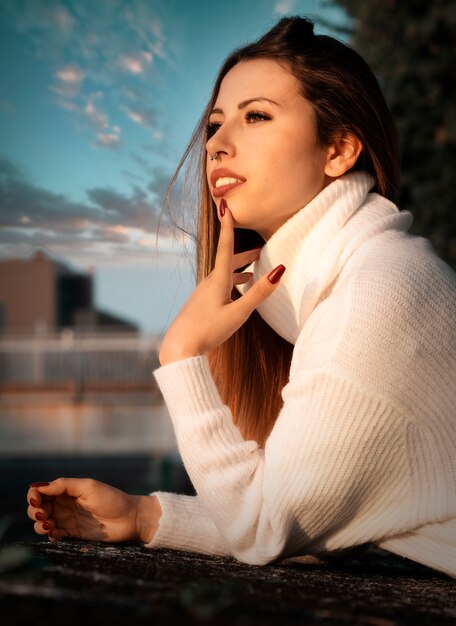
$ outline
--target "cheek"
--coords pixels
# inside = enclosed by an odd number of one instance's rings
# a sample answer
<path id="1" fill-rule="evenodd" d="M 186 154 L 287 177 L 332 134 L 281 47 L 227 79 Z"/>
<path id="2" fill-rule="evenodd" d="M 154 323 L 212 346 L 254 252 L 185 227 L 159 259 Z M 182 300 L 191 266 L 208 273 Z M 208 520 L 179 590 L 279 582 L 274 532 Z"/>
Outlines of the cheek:
<path id="1" fill-rule="evenodd" d="M 297 175 L 301 177 L 311 170 L 314 176 L 318 171 L 324 172 L 324 151 L 317 144 L 315 139 L 308 129 L 286 130 L 282 129 L 267 142 L 251 147 L 251 152 L 257 157 L 250 162 L 254 171 L 260 171 L 262 179 L 271 179 L 278 178 L 284 180 Z"/>

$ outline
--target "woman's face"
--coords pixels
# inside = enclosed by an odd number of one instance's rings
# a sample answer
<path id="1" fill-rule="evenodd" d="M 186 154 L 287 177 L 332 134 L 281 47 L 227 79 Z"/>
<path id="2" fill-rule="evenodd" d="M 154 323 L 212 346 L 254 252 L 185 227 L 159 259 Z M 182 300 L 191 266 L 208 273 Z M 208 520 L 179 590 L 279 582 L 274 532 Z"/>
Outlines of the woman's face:
<path id="1" fill-rule="evenodd" d="M 299 84 L 296 78 L 276 61 L 265 59 L 242 61 L 232 68 L 223 79 L 214 108 L 209 118 L 209 138 L 207 142 L 207 178 L 212 197 L 218 206 L 223 196 L 233 215 L 236 227 L 256 230 L 266 240 L 288 219 L 319 193 L 330 181 L 325 172 L 328 149 L 319 146 L 316 135 L 315 118 L 312 106 L 299 92 Z M 218 160 L 210 159 L 218 151 Z M 242 182 L 233 184 L 233 178 Z"/>

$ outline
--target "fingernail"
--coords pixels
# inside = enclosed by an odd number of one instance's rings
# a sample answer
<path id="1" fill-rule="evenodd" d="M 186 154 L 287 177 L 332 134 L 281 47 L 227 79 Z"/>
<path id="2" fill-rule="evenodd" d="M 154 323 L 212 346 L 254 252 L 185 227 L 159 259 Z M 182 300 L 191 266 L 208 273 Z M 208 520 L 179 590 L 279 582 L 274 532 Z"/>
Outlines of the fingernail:
<path id="1" fill-rule="evenodd" d="M 38 503 L 34 500 L 36 499 L 30 498 L 30 503 L 32 507 L 37 507 L 38 505 Z"/>
<path id="2" fill-rule="evenodd" d="M 39 487 L 51 485 L 50 484 L 49 482 L 37 482 L 29 485 L 29 487 L 33 487 L 35 488 Z"/>
<path id="3" fill-rule="evenodd" d="M 277 283 L 285 271 L 286 269 L 284 265 L 279 265 L 269 273 L 267 277 L 271 284 L 273 284 Z"/>
<path id="4" fill-rule="evenodd" d="M 220 216 L 222 217 L 224 216 L 227 205 L 227 203 L 225 199 L 223 197 L 220 202 L 219 208 Z"/>
<path id="5" fill-rule="evenodd" d="M 35 518 L 39 521 L 43 521 L 45 518 L 45 516 L 40 512 L 36 512 L 35 514 Z"/>
<path id="6" fill-rule="evenodd" d="M 49 522 L 48 521 L 44 521 L 46 522 L 43 522 L 43 529 L 48 530 L 52 527 L 51 526 Z"/>

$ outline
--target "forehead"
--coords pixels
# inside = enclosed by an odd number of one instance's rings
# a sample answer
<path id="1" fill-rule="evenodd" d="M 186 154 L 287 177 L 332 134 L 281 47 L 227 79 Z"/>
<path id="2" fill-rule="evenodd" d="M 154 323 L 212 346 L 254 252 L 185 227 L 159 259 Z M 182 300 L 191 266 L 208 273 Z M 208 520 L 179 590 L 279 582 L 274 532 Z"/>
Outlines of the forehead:
<path id="1" fill-rule="evenodd" d="M 255 59 L 239 62 L 223 78 L 215 104 L 222 106 L 224 101 L 228 104 L 232 101 L 239 101 L 257 96 L 267 97 L 275 100 L 280 99 L 284 100 L 288 98 L 299 96 L 299 83 L 290 71 L 274 60 L 268 59 Z"/>

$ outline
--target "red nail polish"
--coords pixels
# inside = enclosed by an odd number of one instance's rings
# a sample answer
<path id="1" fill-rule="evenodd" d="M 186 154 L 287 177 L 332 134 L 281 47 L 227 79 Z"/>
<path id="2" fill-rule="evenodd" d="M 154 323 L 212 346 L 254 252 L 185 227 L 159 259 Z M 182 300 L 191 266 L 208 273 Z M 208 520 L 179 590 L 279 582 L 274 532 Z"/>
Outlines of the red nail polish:
<path id="1" fill-rule="evenodd" d="M 45 518 L 45 516 L 40 512 L 36 512 L 35 514 L 35 518 L 39 521 L 43 521 Z"/>
<path id="2" fill-rule="evenodd" d="M 43 529 L 45 530 L 49 530 L 51 527 L 50 523 L 48 521 L 44 521 L 46 522 L 43 522 Z"/>
<path id="3" fill-rule="evenodd" d="M 51 485 L 50 484 L 49 482 L 37 482 L 29 485 L 29 487 L 35 488 L 39 487 Z"/>
<path id="4" fill-rule="evenodd" d="M 223 197 L 220 202 L 219 208 L 220 216 L 222 217 L 224 216 L 227 205 L 226 201 Z"/>
<path id="5" fill-rule="evenodd" d="M 35 499 L 31 498 L 30 499 L 30 503 L 32 507 L 37 507 L 38 505 L 38 504 Z"/>
<path id="6" fill-rule="evenodd" d="M 267 277 L 271 284 L 273 284 L 277 283 L 285 271 L 286 269 L 284 265 L 279 265 L 269 273 Z"/>

